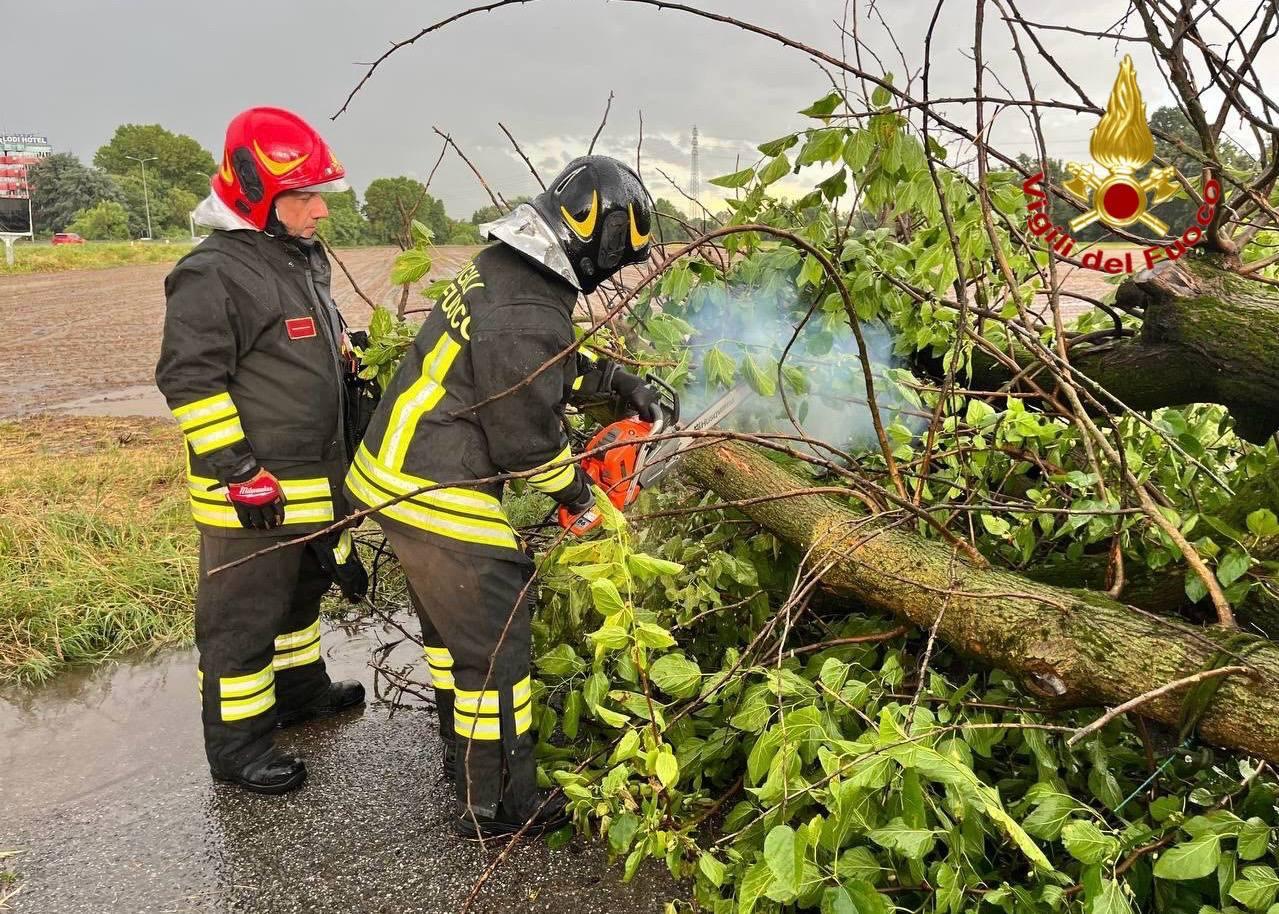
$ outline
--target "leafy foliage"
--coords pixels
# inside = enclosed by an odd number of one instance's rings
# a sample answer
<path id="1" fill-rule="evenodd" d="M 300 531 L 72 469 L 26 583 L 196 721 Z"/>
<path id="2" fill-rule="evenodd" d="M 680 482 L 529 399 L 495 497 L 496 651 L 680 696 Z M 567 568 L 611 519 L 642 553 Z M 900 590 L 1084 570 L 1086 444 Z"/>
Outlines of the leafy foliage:
<path id="1" fill-rule="evenodd" d="M 37 232 L 52 232 L 65 231 L 77 214 L 92 207 L 100 201 L 123 202 L 123 196 L 118 186 L 109 175 L 97 168 L 84 166 L 75 155 L 68 153 L 55 153 L 28 168 L 28 177 L 32 192 L 32 214 Z"/>
<path id="2" fill-rule="evenodd" d="M 129 236 L 128 214 L 123 205 L 111 200 L 103 200 L 92 207 L 78 212 L 67 230 L 91 240 L 127 240 Z"/>
<path id="3" fill-rule="evenodd" d="M 892 622 L 872 612 L 830 611 L 791 598 L 804 558 L 741 515 L 671 483 L 642 495 L 633 512 L 654 518 L 634 530 L 602 501 L 609 533 L 593 541 L 557 545 L 543 558 L 541 604 L 533 622 L 540 777 L 565 791 L 579 832 L 601 838 L 629 879 L 650 857 L 690 884 L 695 910 L 865 912 L 1266 911 L 1279 895 L 1274 846 L 1276 784 L 1247 759 L 1217 757 L 1165 733 L 1144 739 L 1122 719 L 1070 749 L 1063 736 L 1091 719 L 1095 710 L 1057 712 L 1038 706 L 1005 674 L 981 670 L 940 644 L 925 665 L 925 636 L 888 636 Z M 1115 479 L 1098 476 L 1077 425 L 1013 392 L 972 393 L 965 388 L 976 353 L 948 299 L 962 277 L 983 276 L 982 340 L 1002 350 L 1014 345 L 1006 325 L 1035 297 L 1043 255 L 1014 243 L 1008 230 L 1026 215 L 1019 179 L 1009 171 L 988 176 L 993 233 L 968 174 L 945 166 L 946 150 L 916 134 L 882 87 L 871 96 L 877 110 L 861 123 L 836 118 L 838 92 L 805 109 L 814 126 L 763 144 L 759 161 L 712 182 L 730 190 L 729 220 L 791 230 L 832 261 L 850 305 L 818 258 L 758 231 L 724 236 L 731 263 L 691 260 L 673 267 L 636 302 L 653 362 L 692 404 L 743 380 L 761 396 L 739 419 L 743 429 L 809 432 L 867 479 L 886 479 L 887 461 L 857 417 L 869 416 L 849 309 L 862 326 L 890 450 L 924 512 L 959 527 L 992 562 L 1014 569 L 1072 568 L 1120 550 L 1130 575 L 1185 573 L 1173 541 L 1127 504 Z M 1102 433 L 1133 474 L 1172 496 L 1165 515 L 1210 561 L 1232 605 L 1274 598 L 1275 506 L 1252 501 L 1244 513 L 1205 469 L 1243 493 L 1272 476 L 1279 454 L 1240 441 L 1220 407 L 1197 406 L 1107 422 Z M 782 200 L 769 189 L 791 172 L 811 179 L 803 197 Z M 381 329 L 383 373 L 405 328 L 386 317 Z M 912 369 L 954 370 L 958 392 L 948 396 Z M 922 519 L 905 519 L 919 536 L 937 535 Z M 1072 330 L 1095 331 L 1102 321 L 1085 315 Z M 1203 595 L 1187 577 L 1189 599 Z"/>

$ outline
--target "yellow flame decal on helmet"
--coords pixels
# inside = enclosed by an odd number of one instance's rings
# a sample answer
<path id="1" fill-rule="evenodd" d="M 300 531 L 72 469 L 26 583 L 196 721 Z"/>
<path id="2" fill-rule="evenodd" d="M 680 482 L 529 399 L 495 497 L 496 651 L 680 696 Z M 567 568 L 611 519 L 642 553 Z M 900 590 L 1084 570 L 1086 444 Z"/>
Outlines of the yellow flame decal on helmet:
<path id="1" fill-rule="evenodd" d="M 638 250 L 648 243 L 651 237 L 651 232 L 643 234 L 639 233 L 633 211 L 633 205 L 628 203 L 628 209 L 630 240 L 631 245 L 634 250 Z"/>
<path id="2" fill-rule="evenodd" d="M 234 184 L 234 175 L 230 165 L 228 154 L 225 151 L 219 174 L 223 182 L 229 185 Z"/>
<path id="3" fill-rule="evenodd" d="M 256 140 L 254 140 L 253 147 L 258 158 L 265 168 L 275 177 L 280 177 L 295 169 L 309 158 L 309 152 L 287 162 L 279 162 L 269 157 L 260 147 Z"/>
<path id="4" fill-rule="evenodd" d="M 598 214 L 598 192 L 593 190 L 591 206 L 589 213 L 583 220 L 579 221 L 572 216 L 565 207 L 561 206 L 561 212 L 565 221 L 574 232 L 584 241 L 589 240 L 594 231 Z"/>

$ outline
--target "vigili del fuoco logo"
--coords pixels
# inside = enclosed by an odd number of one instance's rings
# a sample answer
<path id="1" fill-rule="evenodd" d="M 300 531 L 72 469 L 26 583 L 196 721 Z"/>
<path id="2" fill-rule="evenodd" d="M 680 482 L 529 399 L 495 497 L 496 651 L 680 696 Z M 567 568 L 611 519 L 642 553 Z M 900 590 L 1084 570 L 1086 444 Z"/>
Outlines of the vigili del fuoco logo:
<path id="1" fill-rule="evenodd" d="M 1154 139 L 1146 119 L 1146 113 L 1131 57 L 1124 55 L 1104 113 L 1090 138 L 1091 163 L 1067 163 L 1070 178 L 1063 189 L 1089 208 L 1069 222 L 1069 231 L 1051 222 L 1047 195 L 1043 189 L 1044 173 L 1040 172 L 1024 180 L 1022 188 L 1028 199 L 1027 230 L 1063 257 L 1069 255 L 1078 242 L 1072 234 L 1098 221 L 1120 230 L 1139 223 L 1160 235 L 1167 235 L 1170 226 L 1151 211 L 1176 194 L 1174 167 L 1150 167 L 1143 176 L 1141 172 L 1154 157 Z M 1152 267 L 1159 259 L 1177 260 L 1203 238 L 1203 229 L 1211 223 L 1222 191 L 1219 182 L 1205 170 L 1201 204 L 1192 223 L 1188 224 L 1171 244 L 1152 244 L 1139 250 L 1117 251 L 1090 250 L 1081 257 L 1083 266 L 1112 274 L 1128 273 Z"/>

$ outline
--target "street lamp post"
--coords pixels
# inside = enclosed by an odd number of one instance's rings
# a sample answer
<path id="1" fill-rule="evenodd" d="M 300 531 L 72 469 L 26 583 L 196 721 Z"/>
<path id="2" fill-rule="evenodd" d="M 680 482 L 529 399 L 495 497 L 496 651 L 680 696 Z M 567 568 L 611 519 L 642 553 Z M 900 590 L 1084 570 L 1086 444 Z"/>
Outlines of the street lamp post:
<path id="1" fill-rule="evenodd" d="M 145 157 L 145 158 L 126 155 L 123 157 L 140 162 L 144 189 L 144 205 L 146 214 L 147 226 L 147 240 L 152 240 L 153 236 L 149 206 L 149 197 L 147 189 L 145 170 L 145 162 L 156 160 L 158 156 Z"/>

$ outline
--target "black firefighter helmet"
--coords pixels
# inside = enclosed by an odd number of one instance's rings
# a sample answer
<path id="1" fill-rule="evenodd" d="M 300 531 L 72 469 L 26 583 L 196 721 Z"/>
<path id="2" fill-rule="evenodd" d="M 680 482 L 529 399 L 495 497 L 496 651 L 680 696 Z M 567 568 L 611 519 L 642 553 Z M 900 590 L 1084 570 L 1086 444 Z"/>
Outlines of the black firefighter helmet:
<path id="1" fill-rule="evenodd" d="M 555 233 L 584 292 L 589 292 L 624 266 L 646 260 L 649 252 L 652 227 L 652 205 L 650 196 L 636 173 L 621 162 L 607 156 L 589 155 L 572 160 L 547 189 L 536 197 L 531 203 Z"/>

